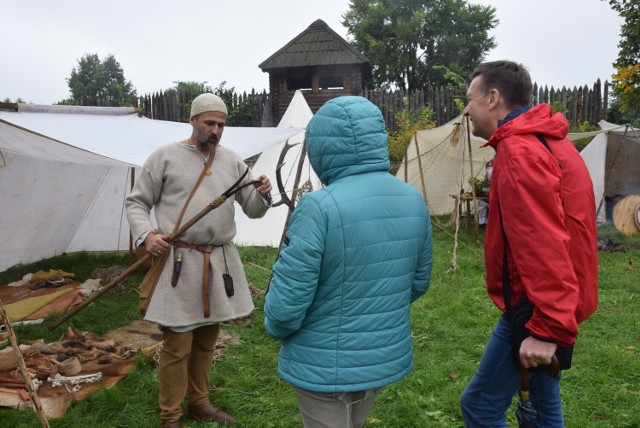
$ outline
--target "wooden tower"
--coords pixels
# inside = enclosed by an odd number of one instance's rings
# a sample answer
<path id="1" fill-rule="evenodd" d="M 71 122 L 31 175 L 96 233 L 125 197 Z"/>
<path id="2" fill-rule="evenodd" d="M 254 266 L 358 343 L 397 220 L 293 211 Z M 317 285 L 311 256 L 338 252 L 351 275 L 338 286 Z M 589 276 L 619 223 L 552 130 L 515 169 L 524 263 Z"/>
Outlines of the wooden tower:
<path id="1" fill-rule="evenodd" d="M 314 22 L 305 30 L 259 65 L 263 72 L 269 73 L 269 81 L 273 124 L 277 124 L 288 106 L 296 90 L 301 90 L 309 106 L 314 113 L 328 100 L 343 95 L 361 95 L 371 76 L 371 66 L 368 59 L 334 31 L 323 21 L 319 19 Z"/>

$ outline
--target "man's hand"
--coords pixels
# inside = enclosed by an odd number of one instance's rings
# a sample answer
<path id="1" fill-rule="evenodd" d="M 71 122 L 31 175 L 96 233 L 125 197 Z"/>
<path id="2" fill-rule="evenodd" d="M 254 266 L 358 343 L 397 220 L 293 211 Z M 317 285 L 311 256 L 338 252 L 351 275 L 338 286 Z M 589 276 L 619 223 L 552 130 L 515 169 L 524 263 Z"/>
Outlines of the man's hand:
<path id="1" fill-rule="evenodd" d="M 166 240 L 171 236 L 169 235 L 162 235 L 158 233 L 154 232 L 150 232 L 145 239 L 144 243 L 146 251 L 153 256 L 156 257 L 160 255 L 169 249 L 170 245 Z"/>
<path id="2" fill-rule="evenodd" d="M 552 358 L 556 351 L 557 347 L 556 343 L 542 341 L 530 336 L 525 339 L 522 343 L 519 351 L 520 361 L 522 366 L 528 368 L 536 367 L 539 365 L 546 365 L 551 364 Z"/>
<path id="3" fill-rule="evenodd" d="M 255 184 L 256 189 L 260 193 L 263 198 L 268 199 L 272 188 L 269 178 L 265 175 L 261 175 L 258 179 L 260 182 L 259 184 Z"/>

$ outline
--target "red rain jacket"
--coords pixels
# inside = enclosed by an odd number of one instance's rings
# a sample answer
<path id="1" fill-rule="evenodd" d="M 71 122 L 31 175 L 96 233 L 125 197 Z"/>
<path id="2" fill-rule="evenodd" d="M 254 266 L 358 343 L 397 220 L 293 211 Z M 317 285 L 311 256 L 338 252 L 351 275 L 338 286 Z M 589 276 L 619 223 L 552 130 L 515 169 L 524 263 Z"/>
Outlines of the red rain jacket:
<path id="1" fill-rule="evenodd" d="M 508 268 L 510 273 L 512 306 L 525 294 L 535 307 L 533 316 L 526 326 L 532 336 L 564 346 L 572 345 L 578 332 L 578 324 L 587 318 L 597 309 L 598 279 L 597 241 L 594 194 L 590 176 L 583 160 L 567 136 L 568 122 L 562 114 L 553 115 L 550 105 L 542 103 L 499 127 L 487 142 L 496 150 L 489 200 L 489 217 L 485 240 L 485 258 L 488 294 L 499 309 L 505 310 L 502 283 L 504 252 L 504 242 L 500 219 L 500 210 L 507 239 Z M 551 152 L 540 142 L 535 133 L 541 134 L 549 145 Z"/>

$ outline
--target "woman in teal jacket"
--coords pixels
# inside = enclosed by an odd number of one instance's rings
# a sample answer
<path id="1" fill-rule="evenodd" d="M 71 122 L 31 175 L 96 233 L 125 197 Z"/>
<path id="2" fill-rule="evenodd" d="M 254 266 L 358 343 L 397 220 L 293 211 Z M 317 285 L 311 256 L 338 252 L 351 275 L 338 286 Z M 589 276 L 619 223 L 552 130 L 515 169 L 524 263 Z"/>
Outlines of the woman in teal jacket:
<path id="1" fill-rule="evenodd" d="M 385 125 L 379 109 L 365 98 L 348 96 L 331 100 L 320 108 L 307 127 L 307 149 L 310 163 L 325 187 L 302 197 L 290 220 L 280 257 L 273 268 L 273 276 L 265 302 L 265 327 L 268 333 L 281 342 L 278 367 L 280 377 L 294 386 L 305 427 L 356 427 L 362 425 L 379 389 L 402 378 L 412 370 L 413 358 L 409 304 L 426 292 L 429 286 L 432 263 L 431 225 L 428 208 L 417 190 L 389 174 L 389 160 Z"/>

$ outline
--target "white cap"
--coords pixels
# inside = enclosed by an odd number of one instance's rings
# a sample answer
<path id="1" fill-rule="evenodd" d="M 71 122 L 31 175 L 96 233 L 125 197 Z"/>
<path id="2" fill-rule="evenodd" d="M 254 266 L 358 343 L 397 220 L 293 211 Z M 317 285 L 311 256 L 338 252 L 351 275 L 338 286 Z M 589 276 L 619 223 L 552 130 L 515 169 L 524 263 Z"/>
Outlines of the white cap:
<path id="1" fill-rule="evenodd" d="M 207 112 L 220 112 L 228 115 L 227 109 L 225 104 L 223 100 L 218 96 L 214 94 L 208 93 L 204 93 L 195 98 L 192 103 L 191 107 L 191 111 L 190 118 L 202 113 Z"/>

